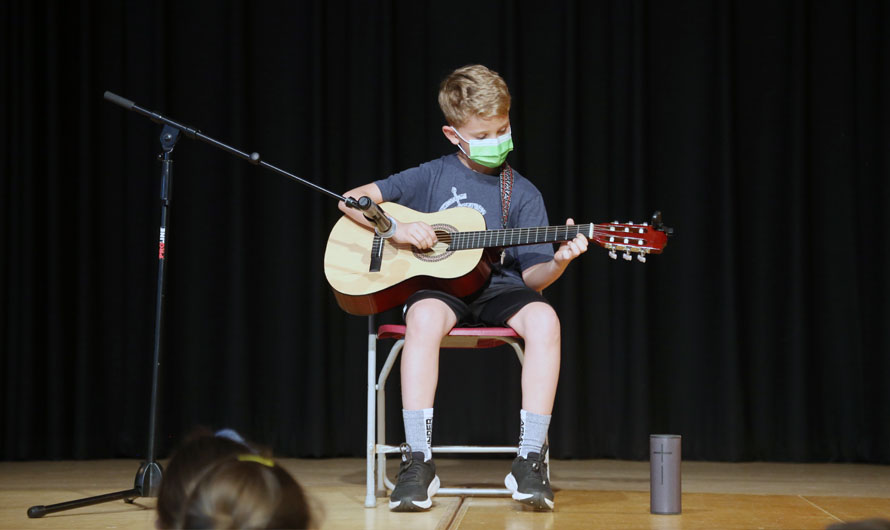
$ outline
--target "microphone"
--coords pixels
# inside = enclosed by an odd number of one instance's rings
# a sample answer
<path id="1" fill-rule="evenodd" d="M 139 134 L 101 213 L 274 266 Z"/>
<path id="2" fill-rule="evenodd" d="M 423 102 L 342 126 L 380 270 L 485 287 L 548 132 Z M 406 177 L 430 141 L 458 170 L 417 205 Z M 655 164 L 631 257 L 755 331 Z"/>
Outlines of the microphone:
<path id="1" fill-rule="evenodd" d="M 378 235 L 384 238 L 389 238 L 395 233 L 396 227 L 396 223 L 389 217 L 385 213 L 378 205 L 367 196 L 363 196 L 357 202 L 359 209 L 362 210 L 364 217 L 375 226 Z"/>
<path id="2" fill-rule="evenodd" d="M 109 91 L 105 91 L 104 96 L 105 99 L 114 103 L 128 110 L 132 110 L 135 105 L 135 103 Z"/>

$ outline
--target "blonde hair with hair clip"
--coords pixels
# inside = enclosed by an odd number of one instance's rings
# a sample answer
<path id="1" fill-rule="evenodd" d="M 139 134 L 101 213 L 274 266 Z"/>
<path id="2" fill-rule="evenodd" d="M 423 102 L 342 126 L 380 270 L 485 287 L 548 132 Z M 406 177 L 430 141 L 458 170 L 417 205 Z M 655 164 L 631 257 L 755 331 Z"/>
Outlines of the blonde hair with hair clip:
<path id="1" fill-rule="evenodd" d="M 222 529 L 309 528 L 314 526 L 312 513 L 306 496 L 302 488 L 290 474 L 268 458 L 243 454 L 233 458 L 220 461 L 204 474 L 184 503 L 177 528 L 201 529 Z"/>
<path id="2" fill-rule="evenodd" d="M 202 427 L 192 432 L 174 453 L 164 470 L 164 474 L 157 501 L 157 527 L 163 529 L 178 528 L 177 520 L 183 505 L 205 472 L 218 461 L 230 459 L 237 455 L 249 452 L 251 448 L 226 436 L 214 436 L 213 432 Z"/>
<path id="3" fill-rule="evenodd" d="M 493 71 L 482 65 L 469 65 L 457 69 L 442 81 L 438 97 L 438 102 L 447 122 L 454 126 L 462 126 L 470 119 L 476 116 L 485 119 L 509 114 L 511 99 L 509 91 L 505 82 L 498 73 Z"/>

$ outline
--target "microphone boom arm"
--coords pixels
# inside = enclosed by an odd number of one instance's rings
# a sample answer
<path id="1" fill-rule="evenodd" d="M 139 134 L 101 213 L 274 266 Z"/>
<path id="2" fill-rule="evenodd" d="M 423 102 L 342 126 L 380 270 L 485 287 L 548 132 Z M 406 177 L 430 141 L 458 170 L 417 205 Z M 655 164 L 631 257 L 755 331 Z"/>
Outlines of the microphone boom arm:
<path id="1" fill-rule="evenodd" d="M 349 207 L 358 209 L 358 202 L 351 198 L 348 199 L 338 194 L 277 167 L 262 160 L 260 154 L 255 152 L 249 154 L 201 133 L 198 129 L 185 125 L 145 108 L 138 106 L 133 102 L 109 91 L 105 91 L 104 95 L 105 99 L 122 107 L 142 115 L 159 124 L 166 124 L 179 130 L 189 138 L 197 139 L 214 146 L 249 162 L 254 165 L 260 166 L 298 182 L 315 190 L 345 203 Z"/>

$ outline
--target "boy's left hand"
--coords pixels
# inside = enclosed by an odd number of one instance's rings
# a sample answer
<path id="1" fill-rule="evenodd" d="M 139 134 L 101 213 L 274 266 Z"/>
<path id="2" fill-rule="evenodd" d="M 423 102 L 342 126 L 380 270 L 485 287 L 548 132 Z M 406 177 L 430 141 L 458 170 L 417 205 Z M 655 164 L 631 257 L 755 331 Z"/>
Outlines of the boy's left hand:
<path id="1" fill-rule="evenodd" d="M 586 251 L 588 246 L 588 240 L 584 235 L 578 234 L 574 239 L 562 243 L 554 255 L 554 261 L 561 266 L 565 266 L 574 259 Z M 570 218 L 566 220 L 566 225 L 574 225 L 574 219 Z"/>

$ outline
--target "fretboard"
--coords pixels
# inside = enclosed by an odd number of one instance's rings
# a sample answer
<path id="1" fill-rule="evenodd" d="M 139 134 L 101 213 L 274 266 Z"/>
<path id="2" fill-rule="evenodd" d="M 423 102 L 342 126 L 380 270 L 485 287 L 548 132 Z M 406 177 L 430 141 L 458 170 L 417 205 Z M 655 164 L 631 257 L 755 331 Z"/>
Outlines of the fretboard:
<path id="1" fill-rule="evenodd" d="M 448 250 L 462 250 L 478 248 L 505 247 L 558 242 L 571 240 L 580 233 L 585 235 L 588 239 L 592 238 L 595 224 L 590 223 L 586 224 L 539 227 L 504 229 L 450 233 L 451 239 Z"/>

